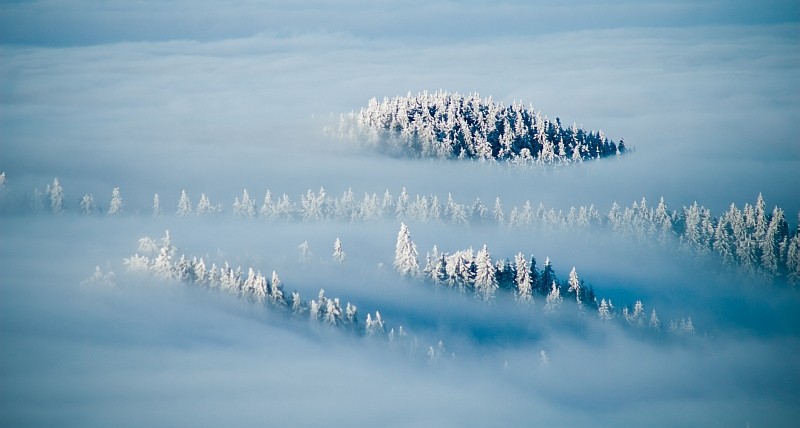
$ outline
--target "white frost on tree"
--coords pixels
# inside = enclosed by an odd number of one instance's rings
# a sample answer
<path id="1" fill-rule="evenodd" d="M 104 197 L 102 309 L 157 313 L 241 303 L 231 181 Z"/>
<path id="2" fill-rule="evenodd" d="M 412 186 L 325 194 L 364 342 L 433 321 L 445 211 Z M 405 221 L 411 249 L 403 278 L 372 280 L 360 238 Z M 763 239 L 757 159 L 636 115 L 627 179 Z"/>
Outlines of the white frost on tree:
<path id="1" fill-rule="evenodd" d="M 54 178 L 52 185 L 50 186 L 50 190 L 49 194 L 51 210 L 54 214 L 58 214 L 62 213 L 64 209 L 63 204 L 63 189 L 59 182 L 58 178 Z"/>
<path id="2" fill-rule="evenodd" d="M 197 215 L 207 215 L 216 212 L 216 207 L 214 207 L 208 197 L 205 193 L 201 193 L 201 196 L 195 211 Z"/>
<path id="3" fill-rule="evenodd" d="M 120 193 L 119 187 L 114 187 L 112 191 L 112 196 L 107 214 L 109 216 L 116 216 L 121 215 L 123 211 L 124 203 Z"/>
<path id="4" fill-rule="evenodd" d="M 560 294 L 560 288 L 555 281 L 552 281 L 551 289 L 546 298 L 545 310 L 548 314 L 554 312 L 558 310 L 563 300 Z"/>
<path id="5" fill-rule="evenodd" d="M 660 330 L 660 321 L 658 317 L 655 309 L 654 308 L 651 312 L 649 323 L 650 328 L 651 328 L 657 331 Z"/>
<path id="6" fill-rule="evenodd" d="M 180 217 L 184 217 L 188 216 L 192 214 L 192 203 L 185 190 L 182 190 L 179 200 L 176 214 Z"/>
<path id="7" fill-rule="evenodd" d="M 416 277 L 419 273 L 418 254 L 416 246 L 411 239 L 408 227 L 402 222 L 397 238 L 394 265 L 395 270 L 402 275 Z"/>
<path id="8" fill-rule="evenodd" d="M 300 259 L 305 262 L 309 261 L 312 255 L 308 241 L 303 241 L 298 247 L 298 248 L 300 255 Z"/>
<path id="9" fill-rule="evenodd" d="M 606 321 L 610 321 L 613 317 L 611 311 L 613 307 L 610 300 L 606 301 L 603 297 L 598 308 L 598 316 L 601 320 Z"/>
<path id="10" fill-rule="evenodd" d="M 153 203 L 152 210 L 153 216 L 157 217 L 162 215 L 162 211 L 160 205 L 160 199 L 158 193 L 155 193 L 153 199 Z"/>
<path id="11" fill-rule="evenodd" d="M 93 196 L 90 194 L 85 194 L 82 198 L 80 204 L 80 209 L 82 214 L 87 215 L 93 215 L 96 210 L 96 205 Z"/>
<path id="12" fill-rule="evenodd" d="M 342 247 L 341 240 L 337 237 L 334 243 L 334 247 L 333 258 L 336 262 L 340 264 L 340 265 L 344 263 L 346 257 L 346 253 L 344 251 Z"/>
<path id="13" fill-rule="evenodd" d="M 530 273 L 530 268 L 524 255 L 520 251 L 515 257 L 515 265 L 516 275 L 515 277 L 516 293 L 515 297 L 518 302 L 526 304 L 533 303 L 532 279 Z"/>
<path id="14" fill-rule="evenodd" d="M 568 283 L 569 285 L 568 292 L 575 294 L 576 298 L 576 302 L 580 307 L 581 303 L 581 299 L 580 292 L 581 288 L 580 285 L 580 281 L 576 272 L 576 268 L 574 266 L 570 272 Z"/>
<path id="15" fill-rule="evenodd" d="M 365 331 L 366 335 L 370 337 L 381 336 L 385 333 L 385 326 L 380 314 L 377 310 L 374 319 L 368 312 L 365 322 Z"/>
<path id="16" fill-rule="evenodd" d="M 238 197 L 235 200 L 233 207 L 233 211 L 234 215 L 238 217 L 253 218 L 255 215 L 255 206 L 254 202 L 250 197 L 246 189 L 244 189 L 243 192 L 241 202 Z"/>
<path id="17" fill-rule="evenodd" d="M 495 268 L 486 244 L 476 255 L 475 260 L 476 272 L 474 282 L 476 298 L 484 302 L 489 302 L 494 300 L 494 296 L 498 286 Z"/>

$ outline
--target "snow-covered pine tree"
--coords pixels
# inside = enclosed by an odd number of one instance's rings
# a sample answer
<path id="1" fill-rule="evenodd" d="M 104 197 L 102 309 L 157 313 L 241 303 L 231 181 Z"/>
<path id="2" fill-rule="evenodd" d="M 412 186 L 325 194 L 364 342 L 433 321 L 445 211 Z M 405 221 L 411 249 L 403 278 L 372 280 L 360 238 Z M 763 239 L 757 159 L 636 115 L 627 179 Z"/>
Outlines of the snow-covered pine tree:
<path id="1" fill-rule="evenodd" d="M 515 297 L 518 302 L 528 304 L 533 303 L 533 296 L 532 281 L 530 273 L 530 268 L 524 255 L 520 251 L 515 257 L 515 264 L 516 278 L 515 276 L 516 293 Z"/>
<path id="2" fill-rule="evenodd" d="M 499 225 L 503 225 L 505 221 L 505 216 L 504 211 L 500 197 L 496 197 L 494 207 L 492 214 L 494 219 Z"/>
<path id="3" fill-rule="evenodd" d="M 246 189 L 244 189 L 241 200 L 236 198 L 234 203 L 233 210 L 234 215 L 238 217 L 251 218 L 255 217 L 255 203 L 250 197 Z"/>
<path id="4" fill-rule="evenodd" d="M 211 203 L 209 198 L 205 193 L 201 193 L 200 199 L 195 210 L 196 214 L 200 216 L 215 213 L 216 209 Z"/>
<path id="5" fill-rule="evenodd" d="M 606 321 L 610 321 L 613 317 L 611 311 L 612 307 L 609 299 L 607 302 L 605 298 L 602 298 L 598 310 L 598 316 L 601 320 Z"/>
<path id="6" fill-rule="evenodd" d="M 107 214 L 109 216 L 116 216 L 121 215 L 123 211 L 124 203 L 120 192 L 119 187 L 114 187 L 112 191 L 112 196 Z"/>
<path id="7" fill-rule="evenodd" d="M 158 193 L 155 193 L 153 199 L 153 203 L 152 210 L 153 216 L 157 217 L 162 215 L 162 211 L 160 205 L 160 199 Z"/>
<path id="8" fill-rule="evenodd" d="M 273 204 L 271 191 L 268 189 L 265 194 L 263 202 L 259 209 L 259 216 L 262 218 L 273 218 L 275 211 L 274 202 Z"/>
<path id="9" fill-rule="evenodd" d="M 346 254 L 343 249 L 340 238 L 337 237 L 334 243 L 334 250 L 332 255 L 334 260 L 341 265 L 345 262 Z"/>
<path id="10" fill-rule="evenodd" d="M 573 266 L 572 270 L 570 271 L 568 283 L 569 284 L 568 293 L 575 293 L 576 303 L 580 306 L 582 305 L 581 296 L 581 290 L 580 281 L 578 276 L 576 272 L 576 268 Z"/>
<path id="11" fill-rule="evenodd" d="M 182 189 L 177 208 L 177 212 L 176 214 L 180 217 L 184 217 L 188 216 L 192 214 L 192 204 L 185 190 Z"/>
<path id="12" fill-rule="evenodd" d="M 54 214 L 58 214 L 62 213 L 64 209 L 63 204 L 63 189 L 59 182 L 58 178 L 54 178 L 54 180 L 50 188 L 50 193 L 49 195 L 51 210 Z"/>
<path id="13" fill-rule="evenodd" d="M 495 293 L 498 287 L 495 268 L 486 245 L 484 244 L 483 248 L 479 250 L 475 258 L 476 273 L 474 281 L 475 287 L 475 295 L 477 299 L 486 302 L 493 301 Z"/>
<path id="14" fill-rule="evenodd" d="M 563 299 L 560 294 L 560 288 L 553 279 L 550 291 L 546 297 L 545 312 L 550 313 L 557 311 L 561 305 Z"/>
<path id="15" fill-rule="evenodd" d="M 308 241 L 303 241 L 298 247 L 298 249 L 300 253 L 300 259 L 305 262 L 309 261 L 312 255 Z"/>
<path id="16" fill-rule="evenodd" d="M 654 330 L 659 331 L 660 329 L 660 321 L 658 317 L 655 309 L 651 310 L 651 314 L 649 322 L 649 327 L 653 329 Z"/>
<path id="17" fill-rule="evenodd" d="M 342 313 L 339 300 L 338 298 L 327 299 L 324 309 L 323 321 L 327 324 L 336 327 L 340 325 L 342 320 Z"/>
<path id="18" fill-rule="evenodd" d="M 82 214 L 87 215 L 93 215 L 96 210 L 96 205 L 93 196 L 90 194 L 85 194 L 82 198 L 80 204 L 80 209 Z"/>
<path id="19" fill-rule="evenodd" d="M 416 246 L 411 239 L 408 227 L 402 222 L 397 236 L 394 266 L 395 270 L 402 275 L 414 277 L 419 274 L 419 267 L 417 258 L 418 254 Z"/>
<path id="20" fill-rule="evenodd" d="M 283 289 L 282 283 L 276 271 L 273 270 L 270 281 L 269 286 L 269 297 L 272 304 L 276 306 L 286 306 L 287 304 L 285 296 Z"/>

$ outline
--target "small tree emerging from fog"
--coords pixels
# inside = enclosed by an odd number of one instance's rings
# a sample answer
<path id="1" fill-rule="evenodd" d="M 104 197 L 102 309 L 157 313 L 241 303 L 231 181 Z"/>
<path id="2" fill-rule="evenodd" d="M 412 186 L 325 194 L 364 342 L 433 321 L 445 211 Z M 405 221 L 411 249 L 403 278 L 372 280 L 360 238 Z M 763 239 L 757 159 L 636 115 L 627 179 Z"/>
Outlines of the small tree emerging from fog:
<path id="1" fill-rule="evenodd" d="M 87 215 L 93 215 L 96 210 L 96 205 L 93 196 L 90 194 L 85 194 L 82 198 L 80 204 L 80 209 L 82 214 Z"/>
<path id="2" fill-rule="evenodd" d="M 113 216 L 117 216 L 122 214 L 124 205 L 119 188 L 120 187 L 115 187 L 112 191 L 112 197 L 109 205 L 109 209 L 106 215 Z"/>
<path id="3" fill-rule="evenodd" d="M 334 247 L 333 258 L 336 262 L 340 264 L 340 265 L 344 263 L 346 257 L 346 253 L 344 251 L 342 247 L 341 240 L 337 237 L 334 243 Z"/>

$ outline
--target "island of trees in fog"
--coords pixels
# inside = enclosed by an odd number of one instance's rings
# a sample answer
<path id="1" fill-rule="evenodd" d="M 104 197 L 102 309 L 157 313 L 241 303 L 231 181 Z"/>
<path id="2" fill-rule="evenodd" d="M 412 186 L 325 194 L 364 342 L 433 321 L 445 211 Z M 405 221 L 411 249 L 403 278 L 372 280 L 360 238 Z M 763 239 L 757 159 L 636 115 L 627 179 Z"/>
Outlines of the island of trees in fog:
<path id="1" fill-rule="evenodd" d="M 367 107 L 342 117 L 338 132 L 339 138 L 352 139 L 390 154 L 409 157 L 450 159 L 455 158 L 529 165 L 557 165 L 583 162 L 587 160 L 620 155 L 627 151 L 622 139 L 617 143 L 607 138 L 602 131 L 587 131 L 574 124 L 564 127 L 559 118 L 552 120 L 530 107 L 526 107 L 519 101 L 508 106 L 494 101 L 491 97 L 484 99 L 477 94 L 467 96 L 440 91 L 433 93 L 423 92 L 414 96 L 410 93 L 403 97 L 385 98 L 381 103 L 374 98 L 369 101 Z"/>

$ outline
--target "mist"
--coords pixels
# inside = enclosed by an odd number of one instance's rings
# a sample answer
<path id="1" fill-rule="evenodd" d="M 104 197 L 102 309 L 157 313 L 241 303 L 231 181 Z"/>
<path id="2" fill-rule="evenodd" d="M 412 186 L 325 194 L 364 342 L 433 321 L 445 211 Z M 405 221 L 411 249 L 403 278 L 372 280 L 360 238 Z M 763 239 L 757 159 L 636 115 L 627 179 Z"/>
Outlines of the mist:
<path id="1" fill-rule="evenodd" d="M 718 264 L 671 248 L 636 243 L 604 231 L 514 231 L 490 224 L 465 226 L 421 221 L 408 222 L 421 262 L 434 245 L 446 253 L 487 245 L 494 260 L 511 259 L 519 251 L 541 263 L 549 257 L 560 280 L 575 266 L 582 280 L 620 309 L 642 299 L 646 311 L 657 309 L 663 327 L 660 334 L 630 329 L 617 320 L 606 324 L 566 302 L 558 314 L 545 314 L 543 295 L 528 308 L 501 293 L 492 305 L 422 281 L 400 277 L 392 268 L 399 218 L 362 222 L 241 219 L 230 215 L 233 202 L 246 188 L 255 201 L 285 193 L 296 202 L 310 189 L 338 197 L 350 187 L 359 201 L 365 193 L 451 196 L 467 205 L 479 197 L 489 208 L 498 196 L 507 210 L 529 202 L 558 210 L 594 204 L 601 212 L 645 198 L 652 206 L 663 196 L 671 210 L 698 202 L 719 216 L 732 202 L 741 207 L 763 193 L 769 210 L 780 205 L 794 230 L 800 206 L 796 183 L 800 182 L 799 9 L 789 1 L 756 6 L 745 2 L 572 2 L 556 5 L 477 2 L 343 3 L 335 7 L 324 4 L 142 2 L 138 4 L 38 1 L 0 4 L 0 170 L 8 177 L 0 204 L 0 421 L 12 426 L 217 426 L 221 425 L 548 426 L 792 426 L 800 415 L 798 314 L 799 295 L 784 283 L 722 272 Z M 369 99 L 440 90 L 491 97 L 506 104 L 521 100 L 551 118 L 597 130 L 635 150 L 622 157 L 561 168 L 534 169 L 466 162 L 387 158 L 330 135 L 342 115 L 366 106 Z M 139 237 L 160 238 L 168 229 L 182 254 L 278 274 L 286 289 L 311 300 L 320 290 L 358 306 L 360 321 L 379 310 L 390 328 L 408 330 L 409 343 L 372 340 L 275 312 L 223 293 L 127 271 L 122 260 L 135 254 Z M 57 176 L 64 187 L 64 214 L 30 213 L 33 188 L 42 191 Z M 225 210 L 217 216 L 184 218 L 174 215 L 182 189 L 197 203 L 202 192 Z M 121 217 L 105 216 L 115 186 L 126 202 Z M 692 317 L 695 335 L 670 335 L 668 324 Z M 82 195 L 93 194 L 99 209 L 93 217 L 79 215 Z M 115 274 L 110 285 L 86 282 L 96 268 Z M 348 256 L 341 266 L 331 258 L 336 237 Z M 425 353 L 441 341 L 446 350 L 433 364 Z M 154 193 L 159 193 L 164 216 L 151 217 Z M 313 256 L 304 261 L 297 246 L 307 240 Z"/>

